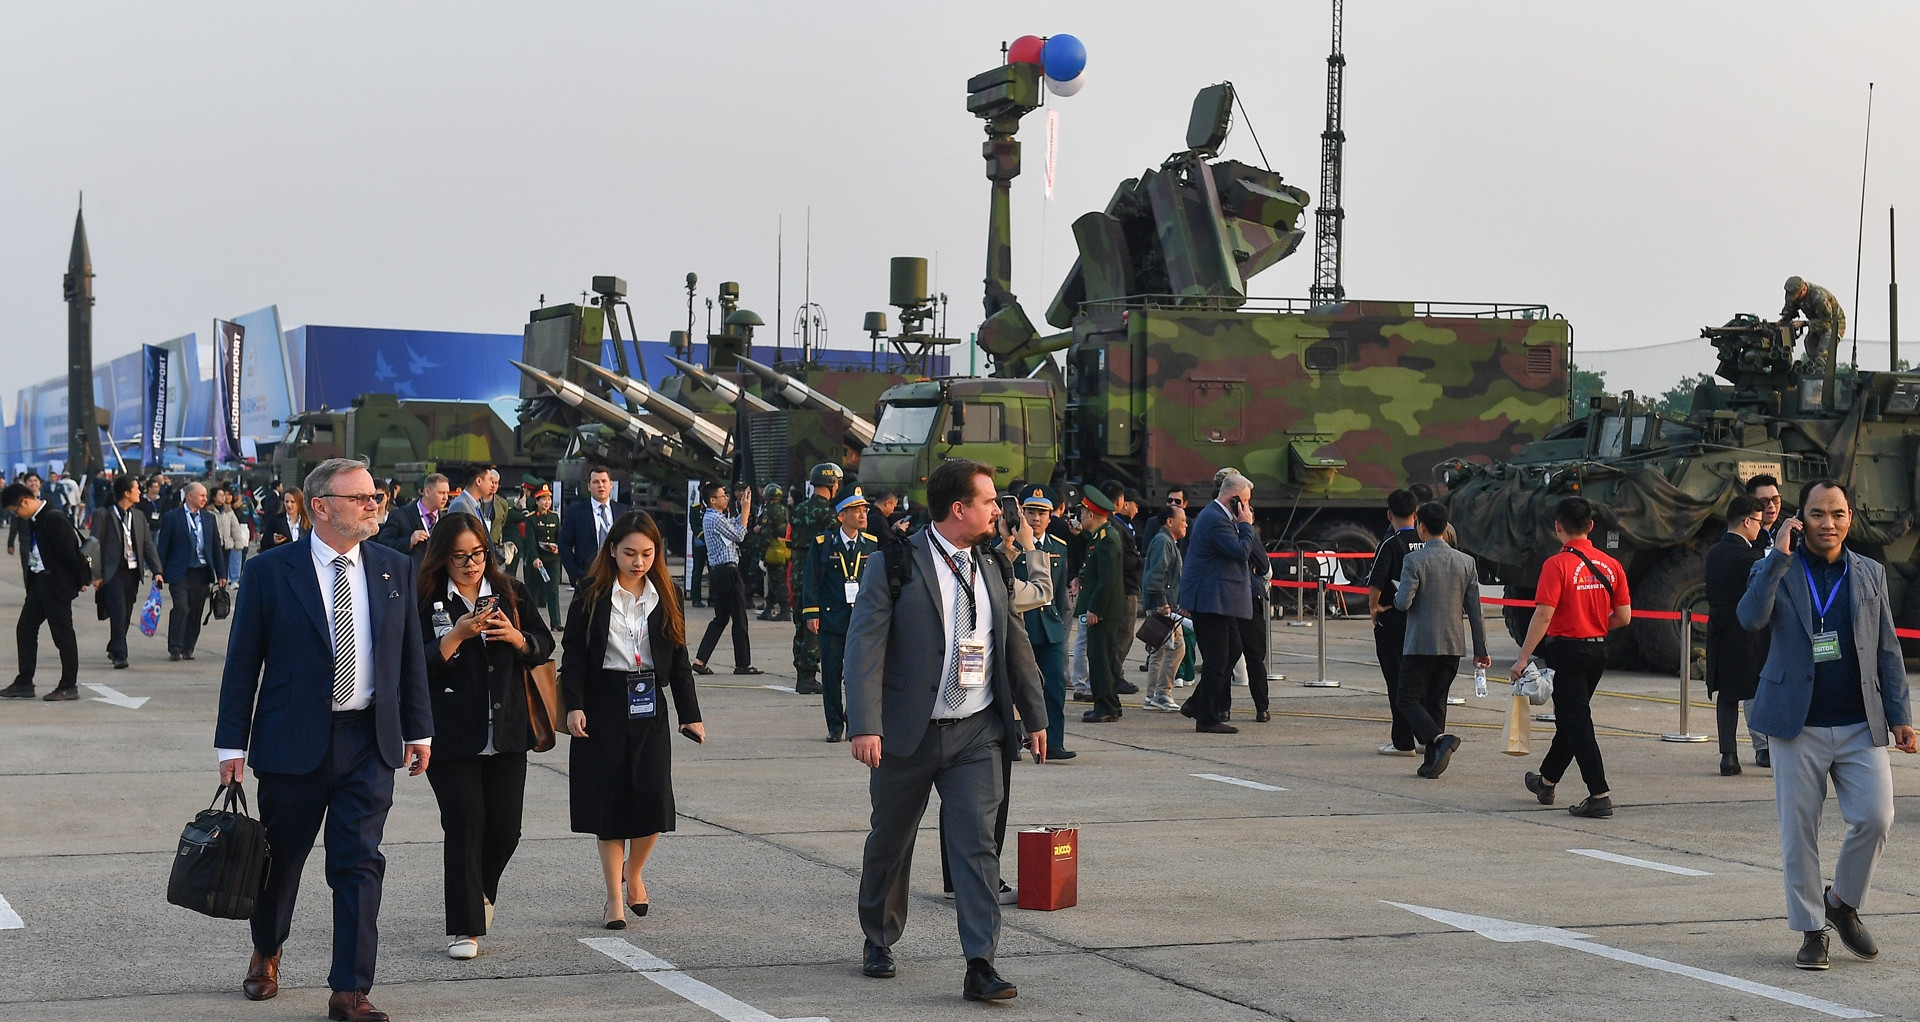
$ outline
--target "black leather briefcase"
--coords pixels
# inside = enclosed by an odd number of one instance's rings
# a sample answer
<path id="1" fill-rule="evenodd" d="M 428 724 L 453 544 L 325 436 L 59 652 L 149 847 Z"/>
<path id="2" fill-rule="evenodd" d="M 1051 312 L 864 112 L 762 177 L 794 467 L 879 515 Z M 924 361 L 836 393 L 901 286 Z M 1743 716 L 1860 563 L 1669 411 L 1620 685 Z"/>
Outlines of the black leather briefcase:
<path id="1" fill-rule="evenodd" d="M 172 867 L 167 893 L 167 902 L 216 918 L 249 919 L 270 866 L 270 854 L 262 823 L 251 816 L 242 784 L 238 781 L 217 791 L 212 804 L 184 828 Z M 216 808 L 225 793 L 225 807 Z"/>

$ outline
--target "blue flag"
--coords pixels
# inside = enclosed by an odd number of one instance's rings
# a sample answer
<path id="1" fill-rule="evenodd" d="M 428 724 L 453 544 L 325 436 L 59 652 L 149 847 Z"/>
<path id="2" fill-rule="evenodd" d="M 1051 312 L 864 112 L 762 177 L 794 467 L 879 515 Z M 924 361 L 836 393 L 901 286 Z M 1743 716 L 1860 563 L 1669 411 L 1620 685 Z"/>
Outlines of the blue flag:
<path id="1" fill-rule="evenodd" d="M 169 354 L 162 346 L 144 345 L 144 393 L 140 456 L 144 468 L 150 472 L 160 465 L 167 417 Z"/>

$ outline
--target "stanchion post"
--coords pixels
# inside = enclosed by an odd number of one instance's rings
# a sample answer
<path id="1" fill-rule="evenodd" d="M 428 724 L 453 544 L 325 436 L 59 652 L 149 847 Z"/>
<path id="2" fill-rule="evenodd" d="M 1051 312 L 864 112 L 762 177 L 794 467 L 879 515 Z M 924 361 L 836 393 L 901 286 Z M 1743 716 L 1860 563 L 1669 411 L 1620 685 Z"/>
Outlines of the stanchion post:
<path id="1" fill-rule="evenodd" d="M 1679 624 L 1680 644 L 1680 687 L 1679 692 L 1680 710 L 1679 733 L 1661 735 L 1661 741 L 1679 743 L 1704 743 L 1710 740 L 1710 736 L 1693 734 L 1690 730 L 1690 691 L 1693 638 L 1694 633 L 1692 615 L 1687 609 L 1683 607 Z"/>
<path id="2" fill-rule="evenodd" d="M 1303 548 L 1297 543 L 1292 543 L 1293 555 L 1296 607 L 1294 619 L 1287 624 L 1291 627 L 1314 627 L 1313 623 L 1306 620 L 1304 612 L 1304 587 L 1306 568 L 1306 561 Z"/>
<path id="3" fill-rule="evenodd" d="M 1327 677 L 1326 635 L 1325 628 L 1328 581 L 1322 577 L 1316 577 L 1316 588 L 1318 597 L 1316 638 L 1317 642 L 1317 674 L 1315 679 L 1303 683 L 1304 687 L 1329 688 L 1340 687 L 1341 682 Z"/>
<path id="4" fill-rule="evenodd" d="M 1275 645 L 1272 627 L 1273 615 L 1270 609 L 1265 615 L 1264 626 L 1267 632 L 1266 655 L 1266 678 L 1269 683 L 1286 681 L 1286 677 L 1284 673 L 1274 670 Z"/>

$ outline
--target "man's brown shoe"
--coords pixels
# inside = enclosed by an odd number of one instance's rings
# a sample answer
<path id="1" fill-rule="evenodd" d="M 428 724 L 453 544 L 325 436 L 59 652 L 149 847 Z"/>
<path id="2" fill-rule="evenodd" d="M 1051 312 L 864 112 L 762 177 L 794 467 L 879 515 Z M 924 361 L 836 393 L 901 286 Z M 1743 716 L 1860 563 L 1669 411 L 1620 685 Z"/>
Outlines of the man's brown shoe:
<path id="1" fill-rule="evenodd" d="M 388 1022 L 388 1015 L 374 1007 L 361 991 L 336 991 L 330 996 L 328 1004 L 328 1017 L 335 1022 Z"/>
<path id="2" fill-rule="evenodd" d="M 281 953 L 277 952 L 271 956 L 264 956 L 256 950 L 252 955 L 245 980 L 242 987 L 243 993 L 249 1000 L 259 1001 L 273 998 L 278 992 L 277 975 Z"/>

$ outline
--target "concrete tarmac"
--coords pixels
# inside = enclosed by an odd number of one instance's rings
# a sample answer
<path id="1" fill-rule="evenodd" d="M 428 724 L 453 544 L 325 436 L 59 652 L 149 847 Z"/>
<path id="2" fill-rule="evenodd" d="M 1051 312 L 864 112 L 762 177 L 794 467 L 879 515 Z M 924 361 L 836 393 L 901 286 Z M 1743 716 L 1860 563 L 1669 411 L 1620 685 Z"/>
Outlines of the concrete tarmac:
<path id="1" fill-rule="evenodd" d="M 1856 961 L 1835 940 L 1829 973 L 1793 969 L 1799 936 L 1786 930 L 1770 777 L 1742 742 L 1743 775 L 1721 778 L 1715 745 L 1660 742 L 1678 727 L 1677 679 L 1612 672 L 1595 707 L 1618 814 L 1610 820 L 1576 820 L 1563 809 L 1583 795 L 1576 768 L 1562 782 L 1559 806 L 1541 807 L 1520 783 L 1551 739 L 1551 724 L 1536 724 L 1532 757 L 1501 754 L 1506 685 L 1479 701 L 1462 675 L 1453 720 L 1466 742 L 1440 780 L 1415 778 L 1416 759 L 1378 756 L 1387 733 L 1384 693 L 1364 620 L 1328 625 L 1329 673 L 1342 687 L 1312 689 L 1314 631 L 1278 625 L 1273 722 L 1255 724 L 1246 689 L 1234 689 L 1236 736 L 1197 735 L 1184 717 L 1141 709 L 1135 695 L 1117 724 L 1080 724 L 1084 704 L 1069 703 L 1071 762 L 1015 765 L 1005 875 L 1017 877 L 1014 830 L 1044 824 L 1080 827 L 1079 905 L 1055 913 L 1005 909 L 998 964 L 1021 996 L 992 1006 L 964 1003 L 953 906 L 942 898 L 930 807 L 895 980 L 863 978 L 855 899 L 867 817 L 867 770 L 825 737 L 819 697 L 792 694 L 791 624 L 752 624 L 760 677 L 733 676 L 726 641 L 699 689 L 710 741 L 674 744 L 679 830 L 663 837 L 646 873 L 652 913 L 616 933 L 600 928 L 601 890 L 592 837 L 568 831 L 566 747 L 531 757 L 523 840 L 505 878 L 495 926 L 472 962 L 445 957 L 438 812 L 426 779 L 399 777 L 384 848 L 388 858 L 375 1003 L 398 1019 L 668 1020 L 1167 1019 L 1797 1019 L 1920 1016 L 1920 757 L 1893 755 L 1898 817 L 1864 916 L 1883 946 L 1878 962 Z M 331 920 L 319 849 L 309 861 L 277 999 L 251 1004 L 238 994 L 250 947 L 244 922 L 212 920 L 164 903 L 165 883 L 180 827 L 214 795 L 213 721 L 227 628 L 210 624 L 194 662 L 167 662 L 163 637 L 131 636 L 133 668 L 110 671 L 90 592 L 77 601 L 83 684 L 104 685 L 146 703 L 0 701 L 0 894 L 21 925 L 0 932 L 0 1019 L 72 1020 L 324 1018 Z M 1499 941 L 1394 904 L 1585 934 L 1479 924 Z M 0 620 L 15 621 L 21 598 L 18 559 L 0 561 Z M 616 938 L 658 960 L 640 972 L 584 940 Z M 1584 848 L 1710 875 L 1686 875 L 1569 852 Z M 1691 730 L 1711 734 L 1714 716 L 1696 682 Z M 43 632 L 38 683 L 46 692 L 59 668 Z M 1491 619 L 1498 679 L 1515 649 Z M 1830 802 L 1824 830 L 1830 855 L 1844 826 Z M 1211 773 L 1283 789 L 1271 792 L 1196 776 Z M 711 611 L 691 610 L 690 630 L 703 629 Z"/>

